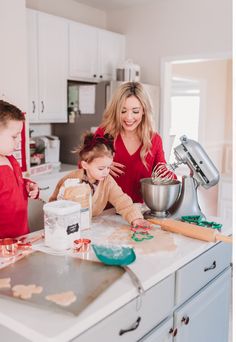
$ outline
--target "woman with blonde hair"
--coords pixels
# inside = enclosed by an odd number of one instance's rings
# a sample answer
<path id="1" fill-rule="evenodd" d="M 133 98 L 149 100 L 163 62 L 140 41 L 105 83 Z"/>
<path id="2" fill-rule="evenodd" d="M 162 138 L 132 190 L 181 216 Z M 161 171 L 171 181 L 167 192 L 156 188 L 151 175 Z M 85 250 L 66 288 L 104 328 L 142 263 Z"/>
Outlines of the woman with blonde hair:
<path id="1" fill-rule="evenodd" d="M 114 160 L 111 169 L 110 173 L 124 192 L 130 196 L 134 202 L 143 202 L 141 191 L 140 179 L 150 177 L 156 164 L 160 163 L 166 163 L 162 144 L 162 140 L 159 134 L 153 130 L 152 119 L 152 107 L 150 99 L 142 84 L 138 82 L 127 82 L 120 85 L 104 112 L 102 122 L 99 128 L 97 129 L 96 134 L 101 135 L 108 133 L 113 136 L 115 142 L 114 146 L 115 150 Z"/>

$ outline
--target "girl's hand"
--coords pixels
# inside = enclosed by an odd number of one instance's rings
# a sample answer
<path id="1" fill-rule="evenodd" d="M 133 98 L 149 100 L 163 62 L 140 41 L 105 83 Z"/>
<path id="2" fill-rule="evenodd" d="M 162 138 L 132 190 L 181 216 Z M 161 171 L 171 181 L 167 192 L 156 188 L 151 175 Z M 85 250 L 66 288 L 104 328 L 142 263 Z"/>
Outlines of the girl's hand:
<path id="1" fill-rule="evenodd" d="M 29 198 L 35 199 L 38 196 L 39 192 L 39 188 L 37 184 L 32 182 L 28 182 L 26 183 L 26 187 L 28 194 Z"/>
<path id="2" fill-rule="evenodd" d="M 110 168 L 110 174 L 114 177 L 118 177 L 123 174 L 124 174 L 124 171 L 123 170 L 125 166 L 122 164 L 115 162 L 113 162 Z"/>
<path id="3" fill-rule="evenodd" d="M 144 219 L 139 218 L 141 219 L 136 219 L 132 221 L 131 225 L 135 228 L 135 226 L 140 227 L 138 228 L 142 228 L 151 229 L 152 228 L 152 224 L 148 221 Z"/>

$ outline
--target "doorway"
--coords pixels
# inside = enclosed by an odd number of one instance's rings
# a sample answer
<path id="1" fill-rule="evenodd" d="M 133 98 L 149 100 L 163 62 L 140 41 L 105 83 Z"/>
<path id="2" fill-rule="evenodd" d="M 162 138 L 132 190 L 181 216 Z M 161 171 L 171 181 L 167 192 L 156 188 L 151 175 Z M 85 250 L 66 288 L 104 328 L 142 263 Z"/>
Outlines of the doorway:
<path id="1" fill-rule="evenodd" d="M 202 104 L 205 100 L 203 91 L 201 91 L 201 83 L 197 80 L 185 79 L 178 77 L 172 77 L 172 81 L 170 101 L 170 130 L 169 132 L 172 142 L 169 161 L 171 163 L 175 162 L 174 151 L 174 147 L 178 145 L 180 141 L 180 137 L 185 134 L 198 142 L 199 138 L 200 104 Z"/>
<path id="2" fill-rule="evenodd" d="M 232 59 L 227 53 L 223 56 L 211 58 L 171 58 L 163 59 L 161 65 L 161 98 L 160 129 L 167 162 L 173 162 L 175 159 L 173 152 L 173 148 L 180 144 L 179 137 L 184 134 L 190 139 L 198 141 L 202 146 L 219 171 L 221 176 L 226 172 L 232 176 L 232 168 L 226 164 L 226 160 L 231 160 L 227 156 L 229 151 L 232 151 L 232 110 L 231 106 L 232 96 L 232 84 L 231 80 L 232 66 Z M 200 206 L 206 208 L 204 211 L 206 215 L 217 216 L 218 204 L 218 185 L 206 190 L 202 188 L 198 190 L 198 194 Z M 189 171 L 188 167 L 176 169 L 177 176 L 181 177 L 184 173 Z"/>

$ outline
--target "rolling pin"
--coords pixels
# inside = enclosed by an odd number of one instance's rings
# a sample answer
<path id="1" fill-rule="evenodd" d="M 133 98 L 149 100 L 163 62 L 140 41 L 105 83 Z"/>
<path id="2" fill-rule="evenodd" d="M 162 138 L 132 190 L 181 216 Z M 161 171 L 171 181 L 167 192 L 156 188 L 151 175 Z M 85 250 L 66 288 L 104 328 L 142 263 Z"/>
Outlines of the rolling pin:
<path id="1" fill-rule="evenodd" d="M 148 221 L 154 224 L 160 225 L 162 230 L 168 231 L 174 233 L 181 234 L 185 236 L 193 238 L 204 241 L 211 242 L 223 241 L 228 243 L 232 243 L 232 237 L 230 237 L 220 234 L 217 233 L 214 229 L 210 228 L 205 228 L 192 224 L 179 221 L 172 219 L 160 219 L 156 218 L 154 219 L 148 219 Z"/>

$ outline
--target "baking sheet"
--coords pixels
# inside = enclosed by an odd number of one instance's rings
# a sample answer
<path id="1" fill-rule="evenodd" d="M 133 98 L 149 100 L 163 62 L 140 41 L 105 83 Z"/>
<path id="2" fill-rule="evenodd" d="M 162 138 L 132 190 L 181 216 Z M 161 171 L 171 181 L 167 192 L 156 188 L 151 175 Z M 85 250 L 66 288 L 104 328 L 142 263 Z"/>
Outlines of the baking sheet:
<path id="1" fill-rule="evenodd" d="M 77 315 L 113 283 L 123 275 L 124 271 L 122 268 L 115 266 L 108 266 L 97 262 L 75 258 L 68 256 L 56 256 L 38 252 L 32 254 L 5 268 L 0 271 L 0 278 L 11 278 L 11 287 L 20 284 L 26 285 L 33 284 L 37 286 L 42 286 L 43 290 L 41 294 L 33 294 L 30 299 L 24 300 L 13 296 L 12 288 L 0 288 L 0 295 L 18 301 L 43 307 L 52 310 L 62 310 Z M 68 306 L 64 307 L 47 300 L 44 298 L 48 295 L 67 291 L 73 291 L 77 298 L 75 302 Z"/>

